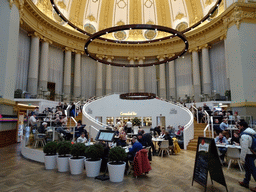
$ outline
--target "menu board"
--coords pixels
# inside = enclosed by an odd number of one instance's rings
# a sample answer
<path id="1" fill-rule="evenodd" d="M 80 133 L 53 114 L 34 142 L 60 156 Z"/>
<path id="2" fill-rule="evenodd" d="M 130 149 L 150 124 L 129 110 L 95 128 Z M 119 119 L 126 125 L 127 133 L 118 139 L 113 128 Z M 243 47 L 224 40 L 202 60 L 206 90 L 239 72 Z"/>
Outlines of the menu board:
<path id="1" fill-rule="evenodd" d="M 205 187 L 205 191 L 207 187 L 207 183 L 208 173 L 209 171 L 212 183 L 213 183 L 213 180 L 225 186 L 227 191 L 228 191 L 224 176 L 223 174 L 222 167 L 217 151 L 216 145 L 214 139 L 210 138 L 203 137 L 199 137 L 198 140 L 197 150 L 195 162 L 192 186 L 194 181 Z"/>
<path id="2" fill-rule="evenodd" d="M 112 142 L 114 137 L 115 132 L 113 131 L 104 130 L 100 130 L 97 136 L 96 136 L 95 140 L 100 141 Z"/>

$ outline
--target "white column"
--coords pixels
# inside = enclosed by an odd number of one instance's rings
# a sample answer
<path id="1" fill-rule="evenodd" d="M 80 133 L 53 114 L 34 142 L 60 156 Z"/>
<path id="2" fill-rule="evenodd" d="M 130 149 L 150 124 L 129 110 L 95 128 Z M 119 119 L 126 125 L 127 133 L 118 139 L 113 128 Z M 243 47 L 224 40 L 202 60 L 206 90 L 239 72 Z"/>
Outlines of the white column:
<path id="1" fill-rule="evenodd" d="M 159 86 L 159 92 L 160 92 L 159 94 L 160 98 L 166 99 L 166 88 L 165 73 L 165 64 L 160 64 L 159 67 L 159 79 L 160 77 L 159 81 L 160 79 Z M 164 57 L 162 56 L 158 56 L 159 61 L 163 61 L 164 59 Z"/>
<path id="2" fill-rule="evenodd" d="M 64 93 L 68 98 L 69 101 L 71 94 L 71 49 L 67 47 L 65 49 L 65 53 L 64 70 L 64 74 L 63 91 Z"/>
<path id="3" fill-rule="evenodd" d="M 129 92 L 135 92 L 135 80 L 134 73 L 134 69 L 135 68 L 131 67 L 129 69 Z M 134 58 L 128 58 L 129 61 L 132 66 L 134 63 Z"/>
<path id="4" fill-rule="evenodd" d="M 0 14 L 1 18 L 0 23 L 0 76 L 0 97 L 12 100 L 14 97 L 14 90 L 15 92 L 17 62 L 18 55 L 19 31 L 20 18 L 18 9 L 14 4 L 11 9 L 8 1 L 1 1 L 0 10 Z M 0 113 L 7 114 L 12 114 L 12 110 L 8 111 L 9 110 L 3 110 L 6 108 L 2 108 L 0 101 Z M 13 125 L 10 124 L 6 125 L 2 125 L 8 127 Z M 0 125 L 0 131 L 1 129 L 1 124 Z"/>
<path id="5" fill-rule="evenodd" d="M 207 44 L 202 47 L 202 56 L 203 72 L 203 90 L 204 94 L 212 95 L 211 94 L 211 75 L 210 68 L 209 51 L 209 46 Z"/>
<path id="6" fill-rule="evenodd" d="M 106 68 L 106 94 L 108 94 L 112 93 L 112 67 L 111 65 L 107 65 Z M 112 62 L 113 58 L 114 57 L 108 57 L 107 60 L 108 62 Z"/>
<path id="7" fill-rule="evenodd" d="M 96 96 L 99 97 L 97 96 L 102 96 L 103 94 L 103 77 L 102 79 L 103 74 L 102 63 L 98 62 L 97 63 L 97 68 L 96 83 Z M 102 59 L 102 57 L 98 57 L 101 59 Z"/>
<path id="8" fill-rule="evenodd" d="M 193 79 L 194 95 L 194 99 L 196 102 L 200 102 L 201 100 L 199 95 L 201 94 L 201 88 L 200 77 L 199 60 L 198 50 L 192 50 L 192 57 L 193 73 Z"/>
<path id="9" fill-rule="evenodd" d="M 170 61 L 172 62 L 169 62 L 169 96 L 173 98 L 174 99 L 176 99 L 176 87 L 175 72 L 175 65 L 174 61 Z"/>
<path id="10" fill-rule="evenodd" d="M 139 67 L 138 70 L 138 92 L 145 92 L 145 85 L 144 78 L 145 80 L 144 75 L 144 67 Z M 141 58 L 139 58 L 139 64 L 143 64 L 143 59 L 144 61 L 145 57 Z"/>
<path id="11" fill-rule="evenodd" d="M 38 83 L 38 77 L 39 59 L 39 38 L 37 33 L 35 32 L 31 38 L 31 44 L 30 55 L 30 59 L 28 75 L 28 91 L 32 96 L 37 95 Z"/>
<path id="12" fill-rule="evenodd" d="M 43 91 L 45 91 L 47 90 L 48 74 L 48 63 L 49 47 L 49 42 L 48 40 L 44 40 L 41 45 L 41 55 L 40 60 L 39 81 L 39 88 L 42 88 Z"/>
<path id="13" fill-rule="evenodd" d="M 74 97 L 80 97 L 81 95 L 81 52 L 76 51 L 75 58 L 74 79 L 74 88 L 73 93 Z"/>

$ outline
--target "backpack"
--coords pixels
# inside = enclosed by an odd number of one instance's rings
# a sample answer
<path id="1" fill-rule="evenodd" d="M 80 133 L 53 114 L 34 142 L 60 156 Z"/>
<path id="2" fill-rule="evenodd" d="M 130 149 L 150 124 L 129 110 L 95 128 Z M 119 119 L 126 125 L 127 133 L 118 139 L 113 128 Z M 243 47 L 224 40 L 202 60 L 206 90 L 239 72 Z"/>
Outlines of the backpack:
<path id="1" fill-rule="evenodd" d="M 241 136 L 244 134 L 248 135 L 252 137 L 252 144 L 250 148 L 249 146 L 249 148 L 254 155 L 256 155 L 256 136 L 248 133 L 241 133 Z"/>

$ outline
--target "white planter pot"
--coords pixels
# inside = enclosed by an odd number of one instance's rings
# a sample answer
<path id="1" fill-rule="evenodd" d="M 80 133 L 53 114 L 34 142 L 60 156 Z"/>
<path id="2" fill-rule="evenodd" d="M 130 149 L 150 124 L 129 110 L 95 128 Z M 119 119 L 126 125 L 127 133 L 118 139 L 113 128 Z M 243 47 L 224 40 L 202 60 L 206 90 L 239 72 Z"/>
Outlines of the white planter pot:
<path id="1" fill-rule="evenodd" d="M 82 173 L 84 169 L 84 158 L 79 159 L 75 159 L 69 158 L 70 171 L 72 175 L 77 175 Z"/>
<path id="2" fill-rule="evenodd" d="M 69 160 L 70 156 L 64 157 L 59 157 L 58 155 L 57 159 L 57 163 L 58 171 L 61 172 L 68 172 L 69 170 Z"/>
<path id="3" fill-rule="evenodd" d="M 107 164 L 109 173 L 110 181 L 113 182 L 121 182 L 123 181 L 125 169 L 126 164 L 124 161 L 124 164 L 119 165 L 115 165 L 108 163 Z"/>
<path id="4" fill-rule="evenodd" d="M 45 169 L 49 170 L 50 169 L 55 169 L 56 168 L 57 160 L 57 155 L 53 155 L 49 156 L 45 155 L 44 159 L 45 163 Z"/>
<path id="5" fill-rule="evenodd" d="M 87 159 L 83 160 L 85 161 L 85 165 L 87 177 L 95 177 L 99 175 L 100 171 L 100 170 L 102 159 L 101 159 L 97 161 L 88 161 Z"/>

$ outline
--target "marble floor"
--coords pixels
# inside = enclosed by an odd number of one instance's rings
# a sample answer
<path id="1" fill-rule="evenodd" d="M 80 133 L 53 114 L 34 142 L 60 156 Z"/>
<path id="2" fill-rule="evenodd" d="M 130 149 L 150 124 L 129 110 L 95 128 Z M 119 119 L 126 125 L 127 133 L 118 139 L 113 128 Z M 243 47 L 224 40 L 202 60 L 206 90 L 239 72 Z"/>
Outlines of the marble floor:
<path id="1" fill-rule="evenodd" d="M 73 176 L 68 173 L 58 173 L 57 170 L 44 170 L 44 164 L 31 161 L 23 158 L 20 153 L 20 144 L 15 144 L 8 147 L 0 148 L 0 191 L 18 191 L 20 192 L 27 191 L 31 192 L 36 191 L 62 191 L 68 191 L 109 192 L 107 191 L 116 192 L 161 192 L 172 191 L 177 192 L 181 191 L 192 192 L 204 191 L 204 187 L 195 182 L 192 187 L 192 181 L 195 158 L 195 151 L 181 151 L 181 153 L 161 158 L 162 157 L 154 156 L 151 163 L 152 169 L 147 176 L 141 176 L 136 179 L 132 174 L 125 176 L 124 181 L 120 183 L 112 183 L 109 181 L 101 181 L 86 177 L 85 173 L 78 176 Z M 239 187 L 238 181 L 242 181 L 245 172 L 240 172 L 239 167 L 235 165 L 227 171 L 227 166 L 223 166 L 223 170 L 229 192 L 238 192 L 251 191 L 240 186 Z M 209 176 L 208 181 L 207 191 L 226 191 L 225 187 L 215 182 L 214 181 L 212 186 Z M 251 186 L 256 186 L 255 181 L 251 181 Z"/>

